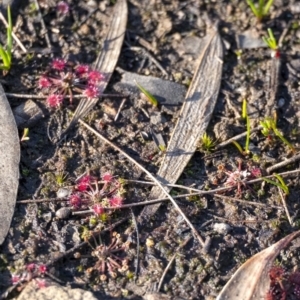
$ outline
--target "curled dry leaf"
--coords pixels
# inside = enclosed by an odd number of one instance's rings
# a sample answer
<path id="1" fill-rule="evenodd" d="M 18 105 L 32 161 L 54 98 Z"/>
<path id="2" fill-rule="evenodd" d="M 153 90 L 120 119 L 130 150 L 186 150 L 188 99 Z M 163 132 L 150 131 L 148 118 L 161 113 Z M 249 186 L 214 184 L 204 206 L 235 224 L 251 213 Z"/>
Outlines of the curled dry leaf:
<path id="1" fill-rule="evenodd" d="M 114 8 L 113 15 L 108 34 L 107 35 L 102 47 L 103 48 L 98 57 L 94 65 L 95 69 L 101 73 L 105 74 L 105 78 L 99 85 L 99 92 L 103 93 L 108 83 L 117 63 L 123 42 L 126 29 L 127 21 L 127 12 L 128 14 L 127 4 L 126 0 L 118 0 Z M 79 119 L 84 117 L 96 104 L 99 98 L 98 97 L 87 101 L 84 99 L 81 100 L 77 108 L 70 123 L 65 132 L 75 124 Z"/>
<path id="2" fill-rule="evenodd" d="M 300 235 L 300 230 L 285 237 L 273 245 L 258 253 L 251 258 L 239 268 L 233 276 L 227 283 L 217 298 L 217 300 L 237 300 L 264 299 L 269 289 L 270 283 L 269 274 L 268 276 L 269 271 L 273 265 L 274 261 L 281 250 L 288 246 L 291 241 Z"/>
<path id="3" fill-rule="evenodd" d="M 179 118 L 174 130 L 165 155 L 157 175 L 164 184 L 169 183 L 175 183 L 178 179 L 196 150 L 200 137 L 204 134 L 211 118 L 219 92 L 222 74 L 223 58 L 223 47 L 221 38 L 216 28 L 213 28 L 208 36 L 198 59 L 194 76 L 184 101 Z M 139 221 L 142 222 L 155 214 L 160 204 L 145 206 L 139 217 Z M 149 199 L 156 199 L 164 196 L 163 191 L 159 187 L 154 187 L 151 192 Z M 169 191 L 171 188 L 164 187 Z"/>

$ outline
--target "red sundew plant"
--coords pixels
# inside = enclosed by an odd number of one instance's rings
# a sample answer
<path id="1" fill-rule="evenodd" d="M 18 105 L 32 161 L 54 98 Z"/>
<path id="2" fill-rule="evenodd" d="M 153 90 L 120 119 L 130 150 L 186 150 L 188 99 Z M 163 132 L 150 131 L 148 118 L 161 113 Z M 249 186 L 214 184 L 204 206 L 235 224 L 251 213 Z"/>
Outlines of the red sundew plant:
<path id="1" fill-rule="evenodd" d="M 104 75 L 100 72 L 93 70 L 88 65 L 81 65 L 73 66 L 71 63 L 59 58 L 52 61 L 48 71 L 39 78 L 38 85 L 44 95 L 48 95 L 46 102 L 49 107 L 55 109 L 61 107 L 65 98 L 68 95 L 70 99 L 70 103 L 72 103 L 74 93 L 80 94 L 84 96 L 88 99 L 96 98 L 100 96 L 99 83 L 105 79 Z"/>
<path id="2" fill-rule="evenodd" d="M 108 277 L 104 274 L 107 273 L 113 278 L 116 278 L 118 273 L 123 274 L 129 270 L 129 266 L 128 263 L 130 259 L 126 257 L 127 255 L 127 251 L 131 245 L 129 241 L 123 242 L 121 235 L 113 231 L 111 240 L 108 246 L 102 243 L 92 246 L 89 242 L 89 244 L 93 250 L 91 254 L 95 257 L 96 261 L 95 265 L 88 270 L 88 272 L 94 271 L 100 275 L 100 281 L 105 281 Z"/>
<path id="3" fill-rule="evenodd" d="M 237 169 L 233 171 L 229 171 L 222 167 L 221 171 L 225 173 L 228 176 L 225 185 L 231 187 L 236 187 L 237 189 L 237 195 L 241 195 L 242 193 L 242 187 L 246 187 L 247 183 L 248 180 L 253 179 L 259 177 L 261 177 L 261 171 L 260 169 L 255 167 L 243 170 L 242 167 L 242 160 L 238 160 L 238 165 Z"/>
<path id="4" fill-rule="evenodd" d="M 290 274 L 281 267 L 275 266 L 269 270 L 270 285 L 269 290 L 266 295 L 265 300 L 281 300 L 296 299 L 300 299 L 300 272 L 294 272 Z"/>
<path id="5" fill-rule="evenodd" d="M 70 9 L 69 4 L 64 1 L 60 1 L 57 5 L 56 7 L 58 14 L 64 15 L 68 14 L 68 13 Z"/>
<path id="6" fill-rule="evenodd" d="M 73 192 L 69 198 L 69 205 L 77 210 L 81 209 L 88 208 L 92 209 L 95 215 L 99 216 L 105 213 L 105 208 L 117 208 L 123 205 L 124 199 L 122 195 L 125 191 L 121 182 L 114 177 L 110 173 L 105 173 L 102 177 L 102 182 L 98 182 L 98 179 L 89 175 L 86 175 L 79 179 L 76 184 Z"/>
<path id="7" fill-rule="evenodd" d="M 11 281 L 13 285 L 18 285 L 29 282 L 30 281 L 34 279 L 37 284 L 38 287 L 41 288 L 46 286 L 46 284 L 45 280 L 44 280 L 39 277 L 43 277 L 47 272 L 47 268 L 45 264 L 28 263 L 30 264 L 26 265 L 25 270 L 19 273 L 13 274 L 12 275 Z M 22 286 L 21 289 L 23 288 Z"/>

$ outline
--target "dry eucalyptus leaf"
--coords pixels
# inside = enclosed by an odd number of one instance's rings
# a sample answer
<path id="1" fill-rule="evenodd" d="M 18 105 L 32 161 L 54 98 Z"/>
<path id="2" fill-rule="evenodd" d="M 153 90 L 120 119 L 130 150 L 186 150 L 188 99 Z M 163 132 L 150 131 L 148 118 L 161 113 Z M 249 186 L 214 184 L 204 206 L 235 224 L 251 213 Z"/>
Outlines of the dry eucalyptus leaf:
<path id="1" fill-rule="evenodd" d="M 239 268 L 233 276 L 227 283 L 217 298 L 217 300 L 245 300 L 264 299 L 269 289 L 270 283 L 269 274 L 268 276 L 269 271 L 273 265 L 274 261 L 281 250 L 288 246 L 291 241 L 300 235 L 300 230 L 285 237 L 273 245 L 258 253 L 251 258 Z"/>
<path id="2" fill-rule="evenodd" d="M 219 92 L 221 82 L 223 61 L 223 47 L 220 35 L 214 27 L 208 36 L 198 59 L 194 76 L 184 101 L 178 121 L 175 127 L 165 155 L 157 175 L 163 183 L 175 183 L 178 179 L 196 150 L 199 139 L 205 132 L 213 112 Z M 145 206 L 138 220 L 142 221 L 155 214 L 160 204 Z M 161 198 L 165 195 L 159 187 L 154 187 L 151 192 L 149 199 L 154 199 Z M 165 187 L 166 190 L 170 190 L 170 188 Z"/>
<path id="3" fill-rule="evenodd" d="M 8 232 L 14 211 L 18 189 L 19 179 L 20 144 L 18 134 L 16 123 L 10 106 L 2 87 L 0 84 L 0 126 L 1 130 L 0 141 L 0 183 L 1 181 L 0 198 L 0 245 L 2 244 Z"/>
<path id="4" fill-rule="evenodd" d="M 109 81 L 117 63 L 122 46 L 126 29 L 128 11 L 127 4 L 127 0 L 118 0 L 114 8 L 112 20 L 110 26 L 109 31 L 105 39 L 103 44 L 101 53 L 99 55 L 95 64 L 95 69 L 105 75 L 105 80 L 100 83 L 99 88 L 100 93 L 103 93 Z M 78 106 L 68 127 L 65 132 L 81 118 L 85 116 L 96 104 L 99 98 L 95 98 L 88 101 L 87 102 L 85 98 L 81 100 Z"/>

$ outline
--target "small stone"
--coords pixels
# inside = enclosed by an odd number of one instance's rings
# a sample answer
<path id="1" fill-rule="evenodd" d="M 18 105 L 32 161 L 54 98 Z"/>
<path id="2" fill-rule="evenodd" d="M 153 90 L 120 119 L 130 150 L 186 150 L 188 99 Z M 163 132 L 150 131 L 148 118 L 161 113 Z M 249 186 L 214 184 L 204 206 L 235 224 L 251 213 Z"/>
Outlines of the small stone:
<path id="1" fill-rule="evenodd" d="M 70 216 L 71 212 L 71 209 L 70 209 L 66 207 L 64 207 L 60 208 L 60 209 L 56 211 L 56 217 L 58 217 L 60 219 L 66 219 Z"/>
<path id="2" fill-rule="evenodd" d="M 280 98 L 278 101 L 278 106 L 279 108 L 283 107 L 285 103 L 285 99 L 284 98 Z"/>
<path id="3" fill-rule="evenodd" d="M 86 35 L 86 36 L 90 34 L 90 30 L 88 25 L 84 24 L 79 28 L 78 33 L 81 35 Z"/>
<path id="4" fill-rule="evenodd" d="M 68 197 L 71 193 L 72 192 L 68 189 L 64 188 L 60 188 L 57 192 L 57 198 L 63 198 Z"/>
<path id="5" fill-rule="evenodd" d="M 225 235 L 231 230 L 231 226 L 225 223 L 216 223 L 215 225 L 214 223 L 213 230 L 215 231 L 219 233 L 219 234 L 223 234 Z"/>
<path id="6" fill-rule="evenodd" d="M 154 246 L 154 240 L 151 238 L 147 238 L 146 242 L 146 246 L 151 248 L 152 247 Z"/>
<path id="7" fill-rule="evenodd" d="M 94 9 L 98 8 L 97 7 L 97 2 L 93 0 L 89 0 L 86 4 L 88 6 Z"/>

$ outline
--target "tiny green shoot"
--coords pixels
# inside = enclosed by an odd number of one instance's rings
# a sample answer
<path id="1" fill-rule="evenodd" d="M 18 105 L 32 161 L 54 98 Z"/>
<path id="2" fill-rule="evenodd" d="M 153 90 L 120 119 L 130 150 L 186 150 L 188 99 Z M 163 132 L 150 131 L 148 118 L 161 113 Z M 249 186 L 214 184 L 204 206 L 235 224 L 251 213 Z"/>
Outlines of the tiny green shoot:
<path id="1" fill-rule="evenodd" d="M 246 137 L 245 150 L 246 154 L 249 154 L 250 153 L 249 149 L 250 139 L 250 132 L 251 134 L 250 130 L 251 132 L 250 127 L 250 121 L 248 115 L 246 117 L 246 123 L 247 133 Z"/>
<path id="2" fill-rule="evenodd" d="M 242 118 L 245 119 L 247 118 L 247 102 L 244 98 L 243 100 L 242 107 Z"/>
<path id="3" fill-rule="evenodd" d="M 23 134 L 21 138 L 20 142 L 28 141 L 30 139 L 29 136 L 29 128 L 24 128 Z"/>
<path id="4" fill-rule="evenodd" d="M 269 137 L 271 136 L 272 132 L 285 144 L 294 152 L 295 152 L 295 149 L 291 143 L 285 138 L 283 136 L 280 132 L 277 127 L 276 121 L 274 118 L 270 117 L 266 117 L 263 121 L 260 121 L 260 125 L 264 128 L 261 131 L 264 136 Z"/>
<path id="5" fill-rule="evenodd" d="M 205 152 L 211 152 L 215 146 L 216 145 L 216 141 L 215 141 L 206 133 L 205 132 L 200 140 L 200 148 Z"/>
<path id="6" fill-rule="evenodd" d="M 270 49 L 275 51 L 276 49 L 277 51 L 278 47 L 277 42 L 271 29 L 269 27 L 268 29 L 268 35 L 266 38 L 265 36 L 262 38 L 265 43 Z"/>
<path id="7" fill-rule="evenodd" d="M 263 18 L 267 15 L 272 4 L 274 0 L 268 0 L 265 4 L 265 0 L 259 0 L 258 5 L 258 6 L 254 4 L 255 3 L 251 0 L 246 0 L 247 3 L 250 7 L 253 13 L 256 17 L 259 23 L 260 22 L 261 22 Z"/>
<path id="8" fill-rule="evenodd" d="M 236 141 L 232 141 L 232 142 L 236 147 L 242 155 L 247 155 L 251 152 L 249 151 L 250 137 L 250 132 L 251 134 L 250 125 L 250 121 L 249 117 L 247 113 L 247 102 L 244 98 L 242 105 L 242 118 L 246 120 L 246 126 L 247 132 L 245 145 L 245 149 L 243 150 L 239 143 Z"/>
<path id="9" fill-rule="evenodd" d="M 288 196 L 289 193 L 289 189 L 287 185 L 285 183 L 283 179 L 280 175 L 275 173 L 274 175 L 278 180 L 280 182 L 282 187 L 281 187 L 285 192 Z"/>
<path id="10" fill-rule="evenodd" d="M 140 91 L 146 96 L 149 101 L 153 106 L 157 107 L 158 103 L 157 99 L 149 92 L 137 82 L 135 81 L 136 84 Z"/>
<path id="11" fill-rule="evenodd" d="M 68 176 L 68 174 L 63 171 L 58 172 L 55 176 L 55 180 L 57 185 L 61 187 L 62 186 L 64 185 Z"/>
<path id="12" fill-rule="evenodd" d="M 233 140 L 232 142 L 236 147 L 241 154 L 244 155 L 245 153 L 243 149 L 239 143 L 237 141 Z"/>
<path id="13" fill-rule="evenodd" d="M 242 56 L 243 52 L 242 49 L 238 49 L 234 51 L 236 55 L 238 60 L 240 60 Z"/>
<path id="14" fill-rule="evenodd" d="M 276 174 L 273 175 L 278 179 L 279 182 L 277 182 L 268 178 L 261 177 L 262 179 L 268 183 L 272 184 L 282 189 L 287 196 L 289 193 L 289 189 L 287 185 L 285 183 L 283 179 L 280 175 Z"/>
<path id="15" fill-rule="evenodd" d="M 158 147 L 161 152 L 165 153 L 167 148 L 166 147 L 165 145 L 160 144 Z"/>
<path id="16" fill-rule="evenodd" d="M 3 70 L 7 71 L 11 68 L 12 48 L 12 23 L 10 6 L 8 6 L 7 9 L 8 22 L 7 33 L 7 40 L 6 51 L 2 45 L 0 45 L 0 56 L 2 60 L 2 65 L 0 65 L 0 69 Z"/>

